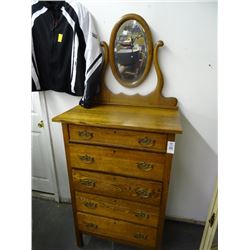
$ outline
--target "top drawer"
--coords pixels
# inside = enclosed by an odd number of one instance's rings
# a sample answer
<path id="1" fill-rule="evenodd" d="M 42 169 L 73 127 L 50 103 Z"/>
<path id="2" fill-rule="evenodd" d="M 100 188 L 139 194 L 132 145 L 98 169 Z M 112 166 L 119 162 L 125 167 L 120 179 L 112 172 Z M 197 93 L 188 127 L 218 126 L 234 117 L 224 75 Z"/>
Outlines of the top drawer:
<path id="1" fill-rule="evenodd" d="M 162 134 L 143 132 L 124 130 L 120 129 L 104 128 L 84 126 L 72 125 L 70 123 L 69 128 L 70 141 L 92 144 L 109 145 L 114 146 L 118 146 L 128 148 L 143 149 L 147 149 L 153 151 L 166 152 L 166 148 L 167 136 L 166 134 Z"/>

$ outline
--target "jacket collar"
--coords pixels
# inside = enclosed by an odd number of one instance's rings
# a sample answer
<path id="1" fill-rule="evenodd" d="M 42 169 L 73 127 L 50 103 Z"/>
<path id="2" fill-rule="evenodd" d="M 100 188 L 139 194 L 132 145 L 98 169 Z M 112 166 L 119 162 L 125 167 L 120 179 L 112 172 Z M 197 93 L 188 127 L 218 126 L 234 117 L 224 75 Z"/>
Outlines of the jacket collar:
<path id="1" fill-rule="evenodd" d="M 60 8 L 63 6 L 64 6 L 65 1 L 40 1 L 43 5 L 49 9 L 54 10 L 62 9 Z"/>

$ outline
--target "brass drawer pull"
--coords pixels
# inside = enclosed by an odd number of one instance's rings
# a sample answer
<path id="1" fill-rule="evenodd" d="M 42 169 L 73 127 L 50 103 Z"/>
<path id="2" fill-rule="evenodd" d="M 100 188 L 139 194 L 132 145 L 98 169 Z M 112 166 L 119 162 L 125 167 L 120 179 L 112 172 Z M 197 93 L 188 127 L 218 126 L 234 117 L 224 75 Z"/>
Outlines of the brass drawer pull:
<path id="1" fill-rule="evenodd" d="M 97 229 L 98 227 L 99 226 L 93 223 L 87 223 L 86 226 L 88 229 Z"/>
<path id="2" fill-rule="evenodd" d="M 97 203 L 95 203 L 91 201 L 87 200 L 89 201 L 84 201 L 83 204 L 88 208 L 89 208 L 93 209 L 97 207 Z"/>
<path id="3" fill-rule="evenodd" d="M 145 138 L 139 138 L 138 141 L 139 144 L 146 147 L 150 147 L 154 146 L 155 142 L 156 141 L 152 139 L 147 137 L 143 137 Z"/>
<path id="4" fill-rule="evenodd" d="M 95 182 L 95 180 L 87 179 L 81 179 L 79 180 L 80 184 L 81 184 L 85 186 L 89 187 L 93 188 L 91 187 L 95 187 L 96 180 Z"/>
<path id="5" fill-rule="evenodd" d="M 89 155 L 86 154 L 82 156 L 79 156 L 80 160 L 85 162 L 86 163 L 90 164 L 94 162 L 94 157 L 89 156 Z"/>
<path id="6" fill-rule="evenodd" d="M 86 140 L 89 140 L 93 138 L 93 133 L 92 132 L 84 131 L 78 131 L 78 135 L 82 138 Z"/>
<path id="7" fill-rule="evenodd" d="M 151 195 L 151 191 L 147 190 L 149 189 L 141 188 L 137 188 L 136 191 L 135 191 L 138 196 L 142 198 L 149 198 Z"/>
<path id="8" fill-rule="evenodd" d="M 142 211 L 135 211 L 135 216 L 139 218 L 146 219 L 150 218 L 148 217 L 150 216 L 146 213 Z"/>
<path id="9" fill-rule="evenodd" d="M 148 237 L 149 236 L 142 233 L 138 232 L 134 234 L 134 238 L 142 240 L 147 240 Z"/>
<path id="10" fill-rule="evenodd" d="M 151 171 L 152 170 L 154 165 L 152 164 L 151 164 L 144 162 L 138 162 L 137 165 L 138 168 L 145 171 Z"/>

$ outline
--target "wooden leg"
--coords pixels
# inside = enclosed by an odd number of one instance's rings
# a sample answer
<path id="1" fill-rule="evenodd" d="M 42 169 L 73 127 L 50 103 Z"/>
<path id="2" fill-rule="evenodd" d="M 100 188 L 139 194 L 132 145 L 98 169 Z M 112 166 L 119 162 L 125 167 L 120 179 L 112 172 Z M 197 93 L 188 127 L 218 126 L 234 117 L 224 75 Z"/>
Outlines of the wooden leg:
<path id="1" fill-rule="evenodd" d="M 82 237 L 82 233 L 80 231 L 76 230 L 76 234 L 75 232 L 76 236 L 77 244 L 78 247 L 83 247 L 84 245 L 84 243 Z"/>

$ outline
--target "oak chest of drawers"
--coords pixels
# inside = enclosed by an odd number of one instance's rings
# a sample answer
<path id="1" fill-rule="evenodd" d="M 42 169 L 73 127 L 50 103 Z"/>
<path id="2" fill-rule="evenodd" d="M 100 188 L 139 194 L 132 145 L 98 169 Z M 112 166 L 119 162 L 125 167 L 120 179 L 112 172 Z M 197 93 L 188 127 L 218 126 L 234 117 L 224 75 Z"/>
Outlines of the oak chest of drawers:
<path id="1" fill-rule="evenodd" d="M 52 119 L 62 123 L 67 163 L 77 242 L 79 246 L 83 244 L 81 234 L 84 233 L 107 238 L 116 241 L 140 247 L 144 249 L 159 249 L 161 245 L 171 165 L 173 154 L 167 152 L 168 142 L 175 142 L 175 134 L 181 133 L 181 129 L 178 110 L 147 107 L 139 107 L 116 105 L 102 105 L 89 109 L 84 109 L 78 106 Z"/>

